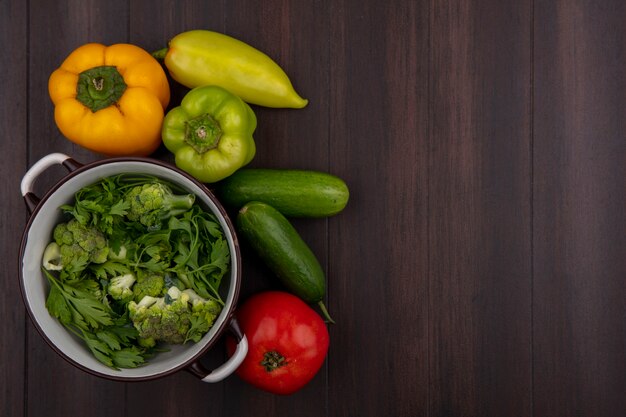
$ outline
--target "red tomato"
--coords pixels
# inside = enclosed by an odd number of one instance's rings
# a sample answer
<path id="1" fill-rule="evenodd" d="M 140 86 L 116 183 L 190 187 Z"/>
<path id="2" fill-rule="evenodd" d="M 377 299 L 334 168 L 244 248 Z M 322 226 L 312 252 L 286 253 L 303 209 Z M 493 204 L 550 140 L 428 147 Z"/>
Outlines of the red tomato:
<path id="1" fill-rule="evenodd" d="M 289 293 L 277 291 L 267 291 L 251 296 L 238 310 L 236 316 L 241 329 L 248 339 L 249 347 L 248 354 L 236 372 L 245 381 L 261 389 L 278 394 L 291 394 L 306 385 L 316 374 L 325 360 L 329 344 L 329 335 L 325 323 L 317 313 L 299 298 Z M 231 355 L 235 349 L 235 343 L 230 337 L 227 341 L 228 350 Z"/>

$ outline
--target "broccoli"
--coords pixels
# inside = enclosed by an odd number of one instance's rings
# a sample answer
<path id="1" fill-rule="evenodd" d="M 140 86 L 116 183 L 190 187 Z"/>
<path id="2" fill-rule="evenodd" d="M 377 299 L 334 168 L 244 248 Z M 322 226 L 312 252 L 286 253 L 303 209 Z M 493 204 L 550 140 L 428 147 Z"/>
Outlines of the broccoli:
<path id="1" fill-rule="evenodd" d="M 173 285 L 168 290 L 164 297 L 156 297 L 146 296 L 138 303 L 132 301 L 128 304 L 129 316 L 138 332 L 141 342 L 146 346 L 152 347 L 158 341 L 176 344 L 181 344 L 191 340 L 198 342 L 206 332 L 210 329 L 221 310 L 221 306 L 214 300 L 201 298 L 195 291 L 188 289 L 181 291 Z"/>
<path id="2" fill-rule="evenodd" d="M 136 302 L 140 302 L 145 296 L 156 297 L 163 295 L 165 290 L 165 280 L 162 275 L 155 273 L 141 273 L 137 275 L 137 280 L 133 287 L 133 297 Z"/>
<path id="3" fill-rule="evenodd" d="M 149 337 L 143 338 L 139 337 L 137 340 L 138 345 L 142 347 L 147 349 L 152 348 L 156 346 L 156 341 L 153 337 Z"/>
<path id="4" fill-rule="evenodd" d="M 195 197 L 193 194 L 175 195 L 169 186 L 159 182 L 133 187 L 125 196 L 125 201 L 130 205 L 126 215 L 129 220 L 139 222 L 143 225 L 151 229 L 159 229 L 162 221 L 176 215 L 181 214 L 190 209 L 195 201 Z"/>
<path id="5" fill-rule="evenodd" d="M 107 259 L 109 251 L 106 237 L 99 231 L 96 228 L 82 225 L 75 218 L 66 223 L 61 223 L 56 226 L 53 232 L 54 241 L 45 248 L 43 259 L 43 264 L 46 269 L 51 270 L 71 269 L 80 270 L 84 268 L 89 262 L 98 263 L 104 263 Z"/>
<path id="6" fill-rule="evenodd" d="M 134 326 L 138 330 L 140 340 L 145 344 L 155 343 L 159 341 L 174 344 L 183 344 L 186 340 L 186 336 L 191 326 L 190 321 L 191 313 L 189 307 L 189 299 L 188 295 L 183 293 L 176 287 L 171 287 L 164 297 L 156 297 L 146 296 L 138 303 L 131 301 L 128 305 L 129 316 Z"/>
<path id="7" fill-rule="evenodd" d="M 131 288 L 136 281 L 136 277 L 130 273 L 124 275 L 118 276 L 111 279 L 108 288 L 108 292 L 113 299 L 123 301 L 129 301 L 133 298 L 134 294 L 132 288 Z"/>
<path id="8" fill-rule="evenodd" d="M 212 326 L 215 319 L 221 311 L 221 305 L 212 299 L 206 299 L 200 296 L 192 289 L 185 289 L 182 293 L 187 296 L 191 305 L 191 314 L 190 318 L 191 326 L 185 341 L 192 340 L 197 343 L 202 337 Z"/>

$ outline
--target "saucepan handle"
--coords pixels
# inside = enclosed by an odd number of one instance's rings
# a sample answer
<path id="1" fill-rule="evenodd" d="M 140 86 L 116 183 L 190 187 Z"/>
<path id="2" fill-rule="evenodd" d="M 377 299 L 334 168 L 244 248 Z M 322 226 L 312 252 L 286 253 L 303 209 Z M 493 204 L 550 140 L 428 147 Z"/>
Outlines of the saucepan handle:
<path id="1" fill-rule="evenodd" d="M 52 153 L 43 157 L 34 164 L 24 175 L 21 182 L 21 193 L 25 201 L 29 213 L 32 213 L 40 202 L 40 198 L 33 193 L 33 185 L 37 177 L 50 167 L 56 165 L 63 165 L 70 173 L 84 165 L 79 163 L 67 155 L 60 153 Z"/>
<path id="2" fill-rule="evenodd" d="M 248 340 L 239 327 L 235 318 L 233 317 L 230 322 L 229 327 L 229 331 L 235 338 L 237 342 L 237 346 L 233 354 L 225 363 L 213 370 L 207 370 L 198 360 L 187 367 L 187 370 L 199 378 L 204 382 L 213 383 L 221 381 L 232 374 L 239 366 L 243 361 L 247 354 L 248 350 Z"/>

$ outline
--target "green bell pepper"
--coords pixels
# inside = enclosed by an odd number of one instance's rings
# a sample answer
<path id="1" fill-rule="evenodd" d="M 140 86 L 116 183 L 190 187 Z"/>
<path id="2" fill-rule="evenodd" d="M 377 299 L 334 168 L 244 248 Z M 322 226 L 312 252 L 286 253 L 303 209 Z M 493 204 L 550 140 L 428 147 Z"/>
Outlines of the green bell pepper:
<path id="1" fill-rule="evenodd" d="M 253 135 L 257 122 L 256 117 L 250 106 L 237 96 L 218 86 L 202 86 L 190 90 L 181 101 L 181 105 L 169 111 L 163 120 L 162 135 L 163 142 L 167 149 L 174 153 L 176 166 L 202 182 L 213 183 L 227 177 L 252 160 L 256 151 Z"/>

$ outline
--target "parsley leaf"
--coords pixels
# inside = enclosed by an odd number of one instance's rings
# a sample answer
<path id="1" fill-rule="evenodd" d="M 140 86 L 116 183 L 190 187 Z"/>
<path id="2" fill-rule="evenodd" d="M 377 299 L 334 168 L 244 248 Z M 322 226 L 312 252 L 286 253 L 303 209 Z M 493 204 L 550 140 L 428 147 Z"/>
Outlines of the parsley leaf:
<path id="1" fill-rule="evenodd" d="M 67 324 L 71 323 L 72 319 L 72 313 L 60 289 L 56 286 L 52 286 L 48 295 L 46 303 L 46 307 L 51 315 L 59 319 L 63 324 Z"/>
<path id="2" fill-rule="evenodd" d="M 110 260 L 109 260 L 101 264 L 94 264 L 91 266 L 91 270 L 98 279 L 106 279 L 117 276 L 124 275 L 131 272 L 130 267 L 124 263 Z"/>
<path id="3" fill-rule="evenodd" d="M 144 363 L 145 359 L 141 349 L 134 347 L 128 347 L 120 350 L 112 351 L 111 356 L 114 364 L 119 367 L 128 368 L 134 368 Z"/>
<path id="4" fill-rule="evenodd" d="M 51 293 L 55 292 L 52 303 L 56 312 L 67 321 L 67 313 L 60 300 L 62 298 L 76 325 L 86 330 L 90 327 L 96 328 L 113 324 L 112 318 L 110 314 L 110 309 L 99 300 L 91 293 L 74 287 L 68 284 L 64 284 L 59 281 L 51 274 L 47 270 L 43 269 L 44 273 L 55 290 L 51 289 Z"/>
<path id="5" fill-rule="evenodd" d="M 101 341 L 107 344 L 110 349 L 117 350 L 121 349 L 120 341 L 116 334 L 105 330 L 96 333 L 97 338 Z"/>

